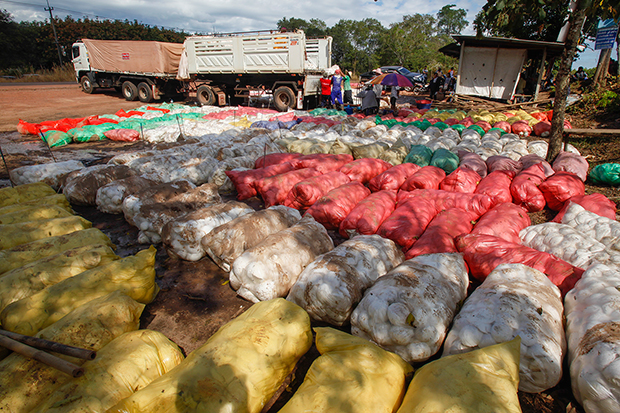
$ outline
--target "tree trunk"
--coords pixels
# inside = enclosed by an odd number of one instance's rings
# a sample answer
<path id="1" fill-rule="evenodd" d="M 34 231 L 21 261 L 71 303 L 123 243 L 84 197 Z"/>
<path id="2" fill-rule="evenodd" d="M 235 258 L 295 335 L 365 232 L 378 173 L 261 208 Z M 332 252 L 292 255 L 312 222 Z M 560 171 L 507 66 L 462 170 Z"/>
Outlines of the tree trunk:
<path id="1" fill-rule="evenodd" d="M 604 84 L 606 78 L 608 74 L 609 69 L 609 65 L 612 49 L 603 49 L 600 53 L 596 71 L 593 80 L 593 84 L 596 85 Z"/>
<path id="2" fill-rule="evenodd" d="M 560 66 L 556 77 L 554 107 L 553 108 L 553 117 L 551 123 L 551 129 L 549 137 L 549 146 L 546 158 L 548 162 L 552 163 L 562 149 L 563 133 L 563 128 L 570 76 L 570 72 L 582 27 L 586 17 L 586 12 L 587 0 L 580 0 L 576 8 L 570 17 L 570 27 L 560 62 Z"/>

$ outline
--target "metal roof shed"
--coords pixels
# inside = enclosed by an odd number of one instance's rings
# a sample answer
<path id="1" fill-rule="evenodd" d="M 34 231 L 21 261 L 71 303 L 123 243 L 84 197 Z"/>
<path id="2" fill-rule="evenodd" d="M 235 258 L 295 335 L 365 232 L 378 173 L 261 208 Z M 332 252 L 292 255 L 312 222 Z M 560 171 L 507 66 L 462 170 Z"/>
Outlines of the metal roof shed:
<path id="1" fill-rule="evenodd" d="M 496 37 L 482 37 L 458 35 L 453 35 L 455 42 L 444 47 L 439 50 L 446 55 L 459 58 L 459 69 L 457 77 L 456 94 L 478 96 L 509 101 L 513 100 L 523 66 L 527 59 L 540 60 L 540 65 L 538 71 L 538 78 L 533 99 L 537 100 L 543 76 L 545 61 L 550 58 L 561 56 L 564 47 L 563 43 L 537 41 Z"/>

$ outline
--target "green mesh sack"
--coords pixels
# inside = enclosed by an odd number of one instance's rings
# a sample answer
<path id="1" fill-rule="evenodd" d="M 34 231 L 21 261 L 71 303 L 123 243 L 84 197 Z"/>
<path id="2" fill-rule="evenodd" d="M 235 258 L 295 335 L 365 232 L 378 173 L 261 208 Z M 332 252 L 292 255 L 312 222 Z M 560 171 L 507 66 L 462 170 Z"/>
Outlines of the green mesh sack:
<path id="1" fill-rule="evenodd" d="M 450 127 L 455 130 L 460 134 L 466 129 L 464 125 L 460 124 L 455 124 Z"/>
<path id="2" fill-rule="evenodd" d="M 506 131 L 500 128 L 491 128 L 487 133 L 495 131 L 498 131 L 500 134 L 500 136 L 506 133 Z"/>
<path id="3" fill-rule="evenodd" d="M 72 139 L 70 135 L 64 132 L 56 130 L 50 130 L 44 133 L 44 140 L 48 145 L 50 147 L 57 147 L 66 145 L 72 142 Z"/>
<path id="4" fill-rule="evenodd" d="M 443 131 L 449 127 L 449 125 L 448 125 L 443 122 L 437 122 L 433 125 L 442 131 Z"/>
<path id="5" fill-rule="evenodd" d="M 327 112 L 327 109 L 323 108 L 318 108 L 316 109 L 312 109 L 314 110 L 310 111 L 311 116 L 315 116 L 314 117 L 323 115 L 324 114 Z"/>
<path id="6" fill-rule="evenodd" d="M 430 161 L 430 165 L 438 167 L 444 170 L 448 175 L 459 167 L 459 157 L 454 153 L 444 148 L 440 148 L 435 151 L 431 160 Z"/>
<path id="7" fill-rule="evenodd" d="M 429 165 L 431 160 L 433 156 L 433 151 L 429 148 L 423 145 L 412 145 L 409 152 L 403 161 L 403 163 L 413 163 L 418 165 L 422 167 Z"/>
<path id="8" fill-rule="evenodd" d="M 475 125 L 471 125 L 466 129 L 472 129 L 476 131 L 480 136 L 484 136 L 485 132 L 483 128 L 479 126 L 474 124 Z"/>
<path id="9" fill-rule="evenodd" d="M 426 119 L 425 119 L 421 121 L 420 120 L 420 124 L 416 126 L 423 131 L 424 131 L 429 128 L 429 127 L 433 125 Z"/>
<path id="10" fill-rule="evenodd" d="M 614 163 L 607 163 L 605 164 L 597 165 L 590 171 L 589 178 L 595 183 L 600 184 L 604 184 L 612 186 L 620 186 L 620 164 Z"/>

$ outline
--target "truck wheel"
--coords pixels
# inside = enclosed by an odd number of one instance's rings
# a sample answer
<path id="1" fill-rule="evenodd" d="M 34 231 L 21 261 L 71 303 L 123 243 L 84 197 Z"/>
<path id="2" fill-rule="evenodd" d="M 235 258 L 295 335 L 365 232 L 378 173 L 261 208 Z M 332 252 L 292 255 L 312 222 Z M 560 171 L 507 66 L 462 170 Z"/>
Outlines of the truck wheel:
<path id="1" fill-rule="evenodd" d="M 87 76 L 83 76 L 80 81 L 81 89 L 82 87 L 83 92 L 88 94 L 92 94 L 94 90 L 94 88 L 90 80 Z"/>
<path id="2" fill-rule="evenodd" d="M 205 85 L 201 85 L 201 86 L 197 88 L 197 98 L 198 102 L 202 105 L 210 105 L 208 106 L 214 105 L 216 100 L 215 95 L 212 90 L 210 86 Z"/>
<path id="3" fill-rule="evenodd" d="M 273 96 L 275 106 L 277 110 L 283 112 L 294 106 L 295 106 L 295 96 L 292 90 L 289 87 L 283 86 L 276 89 Z"/>
<path id="4" fill-rule="evenodd" d="M 149 103 L 153 101 L 153 95 L 151 87 L 145 82 L 142 82 L 138 84 L 138 97 L 140 101 L 145 103 Z"/>
<path id="5" fill-rule="evenodd" d="M 125 81 L 122 85 L 122 93 L 124 97 L 127 101 L 135 101 L 138 97 L 138 89 L 135 84 L 129 81 Z"/>

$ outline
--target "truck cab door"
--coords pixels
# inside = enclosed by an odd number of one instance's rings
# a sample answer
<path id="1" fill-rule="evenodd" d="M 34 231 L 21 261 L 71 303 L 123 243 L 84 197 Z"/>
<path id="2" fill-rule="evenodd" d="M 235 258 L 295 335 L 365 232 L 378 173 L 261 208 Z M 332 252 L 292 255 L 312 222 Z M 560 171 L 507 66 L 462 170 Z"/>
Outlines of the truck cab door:
<path id="1" fill-rule="evenodd" d="M 72 61 L 76 74 L 82 71 L 90 71 L 90 66 L 88 58 L 88 54 L 86 48 L 83 43 L 75 43 L 72 47 Z"/>

